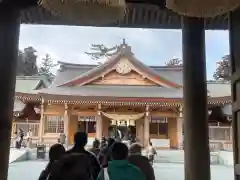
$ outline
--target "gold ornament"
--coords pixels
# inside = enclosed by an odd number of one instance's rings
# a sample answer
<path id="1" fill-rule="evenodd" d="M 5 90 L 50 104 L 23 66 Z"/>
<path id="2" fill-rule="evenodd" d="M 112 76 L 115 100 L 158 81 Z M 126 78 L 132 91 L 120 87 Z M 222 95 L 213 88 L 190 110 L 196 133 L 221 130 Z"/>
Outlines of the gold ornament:
<path id="1" fill-rule="evenodd" d="M 173 11 L 185 16 L 203 18 L 209 18 L 226 13 L 233 10 L 239 6 L 240 2 L 239 0 L 167 0 L 166 3 L 167 8 L 173 10 Z"/>
<path id="2" fill-rule="evenodd" d="M 39 0 L 39 4 L 43 7 L 48 10 L 54 15 L 58 16 L 62 19 L 64 20 L 76 22 L 76 24 L 86 25 L 107 24 L 116 22 L 123 19 L 126 13 L 126 4 L 125 0 Z"/>

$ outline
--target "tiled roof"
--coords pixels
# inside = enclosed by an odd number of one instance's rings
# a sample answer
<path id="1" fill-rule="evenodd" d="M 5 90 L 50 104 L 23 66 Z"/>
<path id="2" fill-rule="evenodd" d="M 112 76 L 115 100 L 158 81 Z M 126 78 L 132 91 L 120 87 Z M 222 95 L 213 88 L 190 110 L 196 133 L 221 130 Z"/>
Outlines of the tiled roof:
<path id="1" fill-rule="evenodd" d="M 41 87 L 38 86 L 48 87 L 50 83 L 48 79 L 47 81 L 47 78 L 43 76 L 17 76 L 16 79 L 16 83 L 15 90 L 16 92 L 31 93 L 32 91 L 37 89 Z"/>
<path id="2" fill-rule="evenodd" d="M 149 87 L 127 86 L 113 86 L 99 85 L 80 87 L 56 87 L 59 85 L 82 74 L 86 73 L 91 69 L 96 67 L 96 65 L 84 65 L 76 64 L 78 65 L 73 64 L 60 62 L 61 66 L 57 73 L 57 75 L 53 82 L 48 89 L 44 89 L 39 91 L 40 93 L 70 95 L 76 95 L 85 96 L 90 94 L 93 95 L 97 95 L 104 96 L 105 94 L 111 96 L 111 95 L 124 97 L 122 96 L 131 97 L 129 96 L 138 97 L 155 97 L 153 96 L 160 97 L 164 97 L 168 98 L 173 97 L 171 98 L 177 97 L 182 98 L 182 90 L 177 91 L 169 88 L 164 88 L 151 86 Z M 182 68 L 180 67 L 153 66 L 152 66 L 148 67 L 153 69 L 161 76 L 172 81 L 182 85 L 183 81 Z M 207 81 L 207 88 L 209 92 L 209 97 L 218 97 L 231 96 L 231 87 L 229 82 L 217 81 Z"/>
<path id="3" fill-rule="evenodd" d="M 38 91 L 40 93 L 57 95 L 56 94 L 62 95 L 79 96 L 102 96 L 109 97 L 107 96 L 114 97 L 138 97 L 155 98 L 153 97 L 160 98 L 181 98 L 183 93 L 182 94 L 182 89 L 178 89 L 161 87 L 153 86 L 149 87 L 143 86 L 118 86 L 98 85 L 86 85 L 86 86 L 64 87 L 55 87 L 43 89 Z"/>

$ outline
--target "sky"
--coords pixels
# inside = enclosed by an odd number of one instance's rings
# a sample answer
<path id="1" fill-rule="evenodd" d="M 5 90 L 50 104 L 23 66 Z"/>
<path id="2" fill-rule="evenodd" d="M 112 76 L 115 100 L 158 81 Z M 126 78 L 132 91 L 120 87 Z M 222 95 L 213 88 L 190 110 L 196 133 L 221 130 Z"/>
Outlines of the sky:
<path id="1" fill-rule="evenodd" d="M 164 65 L 167 60 L 174 58 L 182 58 L 182 41 L 181 30 L 164 30 L 142 29 L 120 28 L 107 28 L 87 27 L 65 26 L 30 25 L 21 25 L 19 48 L 23 49 L 29 46 L 33 46 L 37 50 L 38 60 L 38 65 L 46 53 L 50 54 L 50 55 L 55 62 L 59 61 L 83 64 L 93 64 L 97 63 L 84 53 L 90 51 L 91 44 L 103 44 L 110 47 L 121 43 L 123 38 L 125 38 L 127 44 L 131 46 L 133 52 L 137 58 L 147 65 Z M 216 68 L 216 62 L 219 60 L 225 55 L 229 53 L 229 48 L 228 31 L 206 31 L 206 46 L 207 78 L 212 80 L 212 75 Z"/>

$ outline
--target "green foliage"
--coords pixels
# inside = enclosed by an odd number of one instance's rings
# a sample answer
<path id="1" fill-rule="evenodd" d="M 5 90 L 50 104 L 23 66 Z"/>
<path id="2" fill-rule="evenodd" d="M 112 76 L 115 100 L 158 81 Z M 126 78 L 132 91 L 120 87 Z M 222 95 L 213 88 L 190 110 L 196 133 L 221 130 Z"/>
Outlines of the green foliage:
<path id="1" fill-rule="evenodd" d="M 30 76 L 38 74 L 38 70 L 36 62 L 37 62 L 36 50 L 32 47 L 30 46 L 26 48 L 23 51 L 19 50 L 17 65 L 16 71 L 17 75 L 28 76 Z"/>
<path id="2" fill-rule="evenodd" d="M 99 60 L 103 58 L 107 58 L 115 54 L 116 54 L 118 46 L 117 45 L 112 47 L 108 47 L 102 44 L 92 44 L 90 50 L 92 51 L 90 52 L 85 52 L 85 54 L 86 54 L 92 58 L 94 60 Z"/>
<path id="3" fill-rule="evenodd" d="M 216 70 L 213 75 L 213 78 L 216 80 L 230 80 L 230 75 L 231 77 L 230 70 L 230 56 L 228 55 L 224 55 L 226 56 L 223 56 L 221 60 L 217 62 L 217 66 Z"/>
<path id="4" fill-rule="evenodd" d="M 42 58 L 41 64 L 39 68 L 39 73 L 37 74 L 42 75 L 46 75 L 50 78 L 53 78 L 54 76 L 54 74 L 52 72 L 52 68 L 58 65 L 56 64 L 54 64 L 52 59 L 49 54 L 46 54 L 44 58 Z"/>

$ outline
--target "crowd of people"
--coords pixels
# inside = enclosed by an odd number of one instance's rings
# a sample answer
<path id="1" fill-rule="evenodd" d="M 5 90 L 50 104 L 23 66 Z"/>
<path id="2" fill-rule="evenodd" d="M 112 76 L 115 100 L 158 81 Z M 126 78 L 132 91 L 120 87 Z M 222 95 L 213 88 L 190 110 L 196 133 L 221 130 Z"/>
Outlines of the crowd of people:
<path id="1" fill-rule="evenodd" d="M 44 170 L 40 174 L 39 180 L 155 180 L 154 171 L 152 165 L 152 160 L 147 157 L 142 155 L 142 146 L 138 143 L 132 143 L 129 148 L 126 144 L 111 138 L 102 138 L 100 142 L 97 138 L 93 143 L 93 147 L 88 150 L 85 149 L 88 139 L 86 132 L 77 132 L 74 137 L 74 145 L 71 149 L 66 151 L 64 147 L 61 143 L 56 144 L 51 147 L 49 151 L 49 162 Z M 155 150 L 151 152 L 154 156 Z"/>

